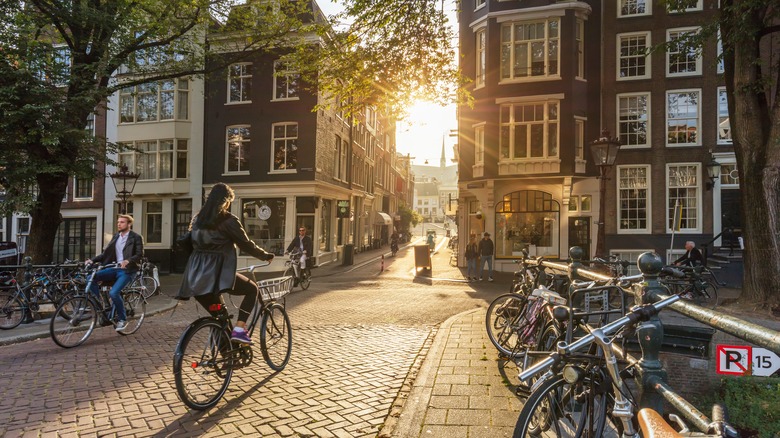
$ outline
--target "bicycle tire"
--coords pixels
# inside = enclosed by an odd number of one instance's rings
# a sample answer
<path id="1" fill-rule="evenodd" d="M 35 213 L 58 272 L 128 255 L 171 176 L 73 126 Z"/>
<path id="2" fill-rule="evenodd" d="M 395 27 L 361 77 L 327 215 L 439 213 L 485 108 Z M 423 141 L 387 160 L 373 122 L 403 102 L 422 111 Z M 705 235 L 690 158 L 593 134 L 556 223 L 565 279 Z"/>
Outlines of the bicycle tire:
<path id="1" fill-rule="evenodd" d="M 22 301 L 16 293 L 6 292 L 0 292 L 0 329 L 9 330 L 19 326 L 24 318 L 24 316 L 26 309 Z"/>
<path id="2" fill-rule="evenodd" d="M 528 398 L 519 414 L 513 435 L 514 438 L 539 437 L 556 437 L 599 438 L 603 437 L 607 409 L 604 396 L 602 393 L 598 405 L 595 401 L 594 385 L 590 385 L 590 379 L 586 378 L 582 381 L 574 384 L 569 384 L 559 375 L 544 382 Z M 595 404 L 597 409 L 591 409 Z"/>
<path id="3" fill-rule="evenodd" d="M 270 368 L 275 371 L 279 371 L 285 368 L 290 359 L 292 346 L 292 336 L 290 320 L 283 305 L 278 303 L 274 303 L 264 308 L 261 322 L 260 339 L 261 351 L 264 359 Z"/>
<path id="4" fill-rule="evenodd" d="M 498 297 L 492 301 L 487 310 L 485 323 L 488 337 L 493 345 L 501 354 L 514 359 L 524 353 L 524 346 L 519 337 L 520 329 L 525 326 L 529 322 L 523 317 L 528 303 L 526 297 L 515 294 L 505 294 Z"/>
<path id="5" fill-rule="evenodd" d="M 694 302 L 702 306 L 710 309 L 714 309 L 719 305 L 718 288 L 708 281 L 704 281 L 700 286 L 694 288 L 695 297 Z"/>
<path id="6" fill-rule="evenodd" d="M 156 293 L 159 289 L 159 285 L 156 279 L 151 276 L 142 275 L 135 278 L 125 290 L 137 291 L 141 293 L 145 299 L 148 299 Z"/>
<path id="7" fill-rule="evenodd" d="M 311 281 L 310 272 L 308 272 L 308 269 L 302 269 L 301 275 L 301 279 L 299 281 L 299 286 L 300 286 L 302 290 L 306 290 L 310 287 Z"/>
<path id="8" fill-rule="evenodd" d="M 134 290 L 129 291 L 123 291 L 122 296 L 124 302 L 126 315 L 126 328 L 122 331 L 117 332 L 121 335 L 130 335 L 135 333 L 141 326 L 145 318 L 146 306 L 146 299 L 140 291 Z"/>
<path id="9" fill-rule="evenodd" d="M 83 295 L 77 295 L 68 298 L 58 306 L 50 321 L 50 334 L 54 342 L 61 347 L 66 348 L 72 348 L 80 345 L 86 341 L 92 333 L 97 324 L 99 311 L 97 309 L 94 301 L 87 296 Z"/>
<path id="10" fill-rule="evenodd" d="M 173 364 L 175 385 L 180 400 L 191 409 L 200 410 L 206 410 L 216 405 L 226 392 L 232 376 L 233 370 L 232 347 L 230 341 L 230 337 L 225 328 L 220 322 L 212 318 L 205 318 L 194 323 L 182 334 L 175 351 Z"/>

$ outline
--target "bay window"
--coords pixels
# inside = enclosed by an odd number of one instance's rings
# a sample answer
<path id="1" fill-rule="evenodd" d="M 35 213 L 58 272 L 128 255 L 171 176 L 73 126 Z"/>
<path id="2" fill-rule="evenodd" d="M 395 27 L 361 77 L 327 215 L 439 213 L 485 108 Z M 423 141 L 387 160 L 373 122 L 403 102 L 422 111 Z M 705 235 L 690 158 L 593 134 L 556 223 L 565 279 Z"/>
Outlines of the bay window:
<path id="1" fill-rule="evenodd" d="M 548 101 L 546 102 L 515 104 L 508 104 L 500 106 L 500 160 L 519 160 L 558 157 L 558 101 Z"/>
<path id="2" fill-rule="evenodd" d="M 559 77 L 559 18 L 551 18 L 545 20 L 526 22 L 505 23 L 501 27 L 501 67 L 500 72 L 502 80 L 511 80 L 538 77 Z"/>

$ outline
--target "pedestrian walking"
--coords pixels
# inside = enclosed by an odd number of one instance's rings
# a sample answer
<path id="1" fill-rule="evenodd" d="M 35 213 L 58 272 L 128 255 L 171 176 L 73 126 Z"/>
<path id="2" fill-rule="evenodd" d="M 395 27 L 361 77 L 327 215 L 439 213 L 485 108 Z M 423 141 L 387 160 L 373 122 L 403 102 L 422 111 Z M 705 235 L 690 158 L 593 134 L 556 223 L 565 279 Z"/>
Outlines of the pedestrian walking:
<path id="1" fill-rule="evenodd" d="M 484 232 L 483 239 L 479 242 L 478 251 L 480 256 L 479 269 L 479 280 L 483 282 L 483 273 L 485 262 L 488 266 L 488 281 L 494 281 L 493 274 L 494 243 L 490 238 L 490 233 Z"/>
<path id="2" fill-rule="evenodd" d="M 467 281 L 477 281 L 477 262 L 479 258 L 478 246 L 476 240 L 476 234 L 471 234 L 465 252 L 465 256 L 467 263 Z"/>

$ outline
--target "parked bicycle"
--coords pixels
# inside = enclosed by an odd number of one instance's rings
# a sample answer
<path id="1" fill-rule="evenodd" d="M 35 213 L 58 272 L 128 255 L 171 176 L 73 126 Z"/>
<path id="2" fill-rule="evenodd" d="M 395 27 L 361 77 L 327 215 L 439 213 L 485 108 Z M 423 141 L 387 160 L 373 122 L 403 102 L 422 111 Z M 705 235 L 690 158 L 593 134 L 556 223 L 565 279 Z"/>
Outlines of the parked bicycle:
<path id="1" fill-rule="evenodd" d="M 141 268 L 136 276 L 128 287 L 131 288 L 138 288 L 147 300 L 154 295 L 162 294 L 161 293 L 158 270 L 156 266 L 145 257 L 141 261 L 140 266 Z"/>
<path id="2" fill-rule="evenodd" d="M 78 285 L 69 276 L 70 269 L 77 266 L 64 264 L 42 269 L 35 273 L 31 272 L 33 265 L 29 265 L 24 275 L 25 277 L 24 284 L 20 284 L 12 273 L 5 273 L 0 279 L 0 329 L 13 329 L 22 323 L 25 318 L 32 320 L 32 312 L 38 312 L 43 304 L 51 304 L 56 307 L 66 298 L 78 290 Z"/>
<path id="3" fill-rule="evenodd" d="M 672 293 L 678 294 L 684 299 L 691 301 L 700 306 L 714 309 L 719 303 L 718 288 L 718 284 L 713 272 L 708 268 L 704 266 L 687 267 L 682 266 L 675 267 L 685 273 L 685 278 L 671 278 L 667 277 L 663 278 L 662 283 L 668 287 Z M 714 281 L 705 280 L 703 275 L 709 275 Z"/>
<path id="4" fill-rule="evenodd" d="M 82 344 L 88 339 L 97 326 L 115 326 L 119 323 L 114 306 L 109 296 L 110 284 L 101 284 L 98 296 L 90 292 L 90 287 L 94 280 L 95 275 L 99 270 L 119 266 L 113 263 L 105 265 L 93 264 L 85 268 L 87 279 L 86 288 L 64 300 L 56 309 L 50 321 L 50 335 L 55 343 L 64 348 L 71 348 Z M 145 319 L 146 305 L 146 299 L 139 290 L 126 288 L 121 291 L 126 314 L 126 328 L 118 333 L 125 336 L 135 333 L 140 327 Z"/>
<path id="5" fill-rule="evenodd" d="M 220 304 L 216 304 L 209 310 L 217 315 L 200 318 L 193 323 L 182 333 L 175 350 L 173 367 L 175 384 L 178 395 L 184 404 L 193 409 L 204 410 L 214 406 L 224 395 L 229 385 L 233 371 L 249 366 L 254 358 L 251 344 L 231 343 L 232 319 L 225 305 L 224 297 L 220 294 Z M 289 276 L 257 282 L 259 293 L 247 326 L 250 339 L 259 320 L 260 322 L 260 350 L 265 361 L 272 370 L 277 371 L 284 369 L 290 359 L 292 344 L 292 337 L 290 320 L 286 312 L 284 298 L 292 289 L 293 278 Z M 251 273 L 254 279 L 254 271 L 269 264 L 255 265 L 237 270 Z"/>
<path id="6" fill-rule="evenodd" d="M 301 258 L 302 252 L 295 250 L 289 253 L 289 258 L 285 262 L 285 269 L 283 276 L 293 276 L 293 287 L 300 286 L 302 290 L 306 290 L 310 286 L 311 278 L 310 268 L 308 266 L 304 269 L 301 268 Z"/>

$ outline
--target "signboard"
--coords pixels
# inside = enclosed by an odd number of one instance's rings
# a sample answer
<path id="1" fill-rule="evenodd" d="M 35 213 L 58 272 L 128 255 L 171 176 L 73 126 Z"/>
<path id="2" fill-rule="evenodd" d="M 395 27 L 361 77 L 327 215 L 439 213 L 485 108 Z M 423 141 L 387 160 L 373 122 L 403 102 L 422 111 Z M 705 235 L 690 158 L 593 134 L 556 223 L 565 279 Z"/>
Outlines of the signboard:
<path id="1" fill-rule="evenodd" d="M 780 370 L 780 356 L 769 350 L 762 348 L 755 348 L 747 346 L 718 345 L 716 350 L 717 370 L 717 374 L 734 375 L 770 376 Z"/>
<path id="2" fill-rule="evenodd" d="M 258 218 L 262 220 L 267 220 L 271 217 L 272 213 L 272 211 L 270 207 L 266 205 L 263 205 L 259 207 L 258 214 Z"/>
<path id="3" fill-rule="evenodd" d="M 346 219 L 350 218 L 350 200 L 337 200 L 337 218 Z"/>
<path id="4" fill-rule="evenodd" d="M 19 251 L 16 242 L 0 242 L 0 265 L 19 265 Z"/>

